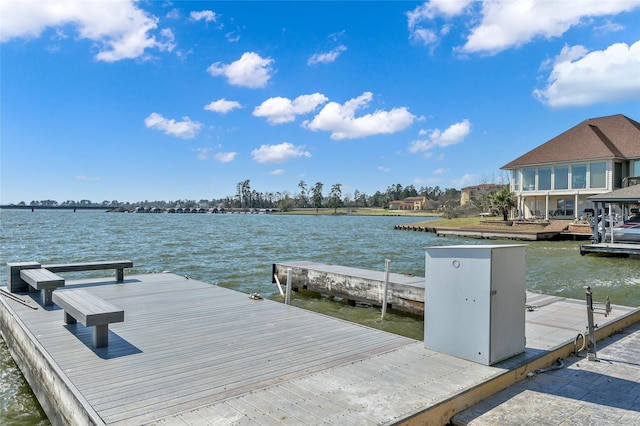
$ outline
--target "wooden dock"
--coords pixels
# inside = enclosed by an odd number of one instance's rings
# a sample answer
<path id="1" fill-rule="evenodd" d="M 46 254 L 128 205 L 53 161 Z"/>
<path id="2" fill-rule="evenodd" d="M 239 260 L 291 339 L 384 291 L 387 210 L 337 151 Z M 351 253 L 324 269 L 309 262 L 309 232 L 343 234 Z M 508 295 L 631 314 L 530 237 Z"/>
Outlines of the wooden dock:
<path id="1" fill-rule="evenodd" d="M 381 307 L 383 300 L 383 291 L 385 280 L 385 271 L 379 271 L 313 262 L 305 261 L 272 264 L 273 276 L 278 278 L 279 282 L 283 284 L 287 283 L 287 270 L 290 269 L 293 290 L 304 289 L 323 294 L 343 298 L 350 301 L 368 303 Z M 419 315 L 424 315 L 425 277 L 393 273 L 389 273 L 387 305 L 391 308 Z"/>
<path id="2" fill-rule="evenodd" d="M 425 349 L 424 343 L 264 299 L 257 301 L 242 293 L 171 274 L 128 275 L 121 284 L 111 278 L 67 281 L 65 288 L 82 288 L 125 310 L 125 320 L 109 327 L 109 346 L 94 349 L 91 329 L 80 324 L 64 325 L 62 310 L 56 306 L 43 306 L 40 293 L 17 293 L 23 304 L 13 297 L 0 296 L 0 328 L 11 353 L 54 425 L 190 425 L 340 424 L 349 425 L 408 424 L 446 424 L 455 414 L 525 377 L 533 370 L 547 366 L 572 351 L 575 334 L 585 330 L 586 315 L 584 302 L 539 295 L 526 317 L 526 352 L 490 367 Z M 616 305 L 609 317 L 598 316 L 598 339 L 640 321 L 640 310 Z"/>
<path id="3" fill-rule="evenodd" d="M 423 223 L 417 224 L 403 224 L 395 225 L 394 229 L 436 233 L 437 236 L 450 237 L 458 237 L 482 239 L 503 239 L 528 241 L 551 240 L 561 239 L 564 240 L 570 239 L 574 240 L 591 238 L 592 234 L 580 232 L 570 232 L 569 229 L 572 220 L 559 220 L 555 219 L 548 222 L 516 222 L 500 223 L 496 221 L 489 221 L 481 222 L 477 225 L 466 226 L 466 227 L 427 226 Z"/>
<path id="4" fill-rule="evenodd" d="M 618 256 L 640 256 L 640 244 L 626 243 L 598 243 L 596 244 L 580 245 L 580 255 L 593 254 L 600 254 Z"/>

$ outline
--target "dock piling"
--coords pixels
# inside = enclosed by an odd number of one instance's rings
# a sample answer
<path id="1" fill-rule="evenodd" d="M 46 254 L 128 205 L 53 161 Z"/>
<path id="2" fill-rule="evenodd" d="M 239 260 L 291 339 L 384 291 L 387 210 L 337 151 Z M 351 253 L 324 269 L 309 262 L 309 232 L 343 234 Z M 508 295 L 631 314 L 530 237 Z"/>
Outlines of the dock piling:
<path id="1" fill-rule="evenodd" d="M 389 276 L 390 266 L 391 261 L 389 259 L 385 259 L 385 278 L 383 287 L 382 302 L 382 319 L 384 319 L 386 315 L 387 305 L 387 292 L 389 280 Z"/>

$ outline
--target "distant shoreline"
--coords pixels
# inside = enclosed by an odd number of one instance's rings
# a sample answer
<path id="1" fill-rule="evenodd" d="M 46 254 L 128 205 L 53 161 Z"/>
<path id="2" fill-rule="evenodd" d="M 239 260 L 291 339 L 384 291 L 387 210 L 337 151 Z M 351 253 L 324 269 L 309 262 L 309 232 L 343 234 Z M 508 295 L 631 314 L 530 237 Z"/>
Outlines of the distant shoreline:
<path id="1" fill-rule="evenodd" d="M 19 205 L 0 205 L 0 209 L 5 210 L 11 209 L 28 210 L 102 210 L 107 211 L 115 209 L 117 207 L 101 206 L 41 206 Z"/>
<path id="2" fill-rule="evenodd" d="M 285 212 L 273 211 L 261 211 L 261 209 L 230 209 L 223 212 L 214 212 L 217 214 L 257 214 L 262 213 L 284 215 L 311 215 L 360 216 L 379 216 L 422 217 L 439 217 L 442 215 L 433 212 L 408 210 L 392 210 L 376 208 L 340 208 L 336 211 L 332 208 L 307 208 L 301 209 L 300 208 Z M 101 210 L 107 212 L 121 212 L 136 213 L 135 211 L 138 206 L 129 207 L 117 206 L 43 206 L 18 205 L 0 205 L 1 210 L 87 210 Z M 189 209 L 189 211 L 173 212 L 179 214 L 191 213 L 215 213 L 207 209 L 198 209 L 199 211 Z M 164 209 L 160 209 L 162 213 L 169 213 Z"/>

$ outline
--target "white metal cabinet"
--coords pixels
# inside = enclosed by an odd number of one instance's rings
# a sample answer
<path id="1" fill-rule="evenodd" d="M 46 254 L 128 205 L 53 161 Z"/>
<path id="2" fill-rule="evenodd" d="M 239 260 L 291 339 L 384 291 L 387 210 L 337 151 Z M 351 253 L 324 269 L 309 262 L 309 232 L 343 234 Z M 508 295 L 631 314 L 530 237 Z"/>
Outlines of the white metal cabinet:
<path id="1" fill-rule="evenodd" d="M 425 319 L 424 335 L 426 348 L 483 364 L 490 365 L 520 353 L 525 350 L 525 313 L 526 293 L 525 284 L 526 262 L 526 245 L 458 245 L 426 248 Z"/>

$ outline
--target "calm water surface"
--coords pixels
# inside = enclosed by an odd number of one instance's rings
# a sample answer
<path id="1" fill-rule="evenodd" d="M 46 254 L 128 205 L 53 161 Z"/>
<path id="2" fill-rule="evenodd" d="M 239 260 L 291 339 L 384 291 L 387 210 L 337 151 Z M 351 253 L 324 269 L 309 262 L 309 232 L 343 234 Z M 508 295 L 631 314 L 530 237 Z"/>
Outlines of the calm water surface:
<path id="1" fill-rule="evenodd" d="M 304 260 L 384 271 L 385 259 L 390 259 L 392 272 L 424 276 L 424 247 L 444 245 L 514 243 L 510 241 L 471 240 L 439 237 L 429 233 L 393 230 L 394 224 L 411 223 L 422 219 L 398 217 L 249 215 L 243 214 L 123 214 L 92 211 L 57 211 L 1 210 L 0 215 L 0 285 L 6 285 L 5 262 L 30 261 L 56 263 L 124 259 L 133 260 L 135 268 L 127 274 L 168 271 L 246 293 L 256 292 L 275 300 L 282 300 L 270 276 L 272 263 Z M 526 287 L 532 291 L 584 300 L 584 286 L 591 285 L 595 300 L 603 300 L 608 294 L 614 304 L 640 306 L 640 260 L 579 255 L 579 242 L 533 242 L 528 244 Z M 0 424 L 30 425 L 49 424 L 12 359 L 4 343 L 0 338 Z M 302 297 L 294 295 L 293 303 L 297 306 L 418 339 L 423 337 L 423 322 L 411 316 L 394 313 L 384 322 L 380 320 L 380 310 L 372 307 L 351 307 L 324 297 Z M 81 275 L 103 277 L 106 271 L 95 271 Z M 71 280 L 74 274 L 64 274 Z"/>

